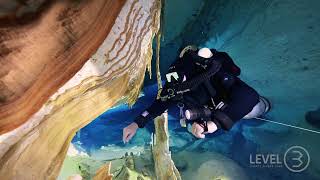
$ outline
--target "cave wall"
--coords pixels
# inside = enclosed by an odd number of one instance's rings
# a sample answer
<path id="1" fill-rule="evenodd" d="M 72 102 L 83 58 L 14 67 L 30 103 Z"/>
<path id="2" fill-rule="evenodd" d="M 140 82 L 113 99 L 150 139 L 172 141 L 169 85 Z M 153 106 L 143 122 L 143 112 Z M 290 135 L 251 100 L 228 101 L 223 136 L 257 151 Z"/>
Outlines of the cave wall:
<path id="1" fill-rule="evenodd" d="M 59 61 L 53 60 L 53 68 L 60 67 L 59 75 L 66 75 L 67 81 L 55 90 L 55 92 L 37 109 L 29 104 L 32 102 L 25 101 L 37 111 L 26 119 L 24 124 L 13 130 L 0 136 L 0 179 L 55 179 L 58 175 L 70 142 L 78 129 L 82 128 L 107 109 L 111 107 L 121 100 L 133 103 L 138 95 L 144 78 L 145 70 L 150 67 L 152 52 L 152 41 L 159 28 L 159 21 L 161 4 L 159 0 L 149 1 L 128 0 L 120 7 L 119 12 L 109 17 L 100 16 L 103 19 L 111 23 L 110 32 L 106 31 L 105 36 L 101 39 L 103 27 L 90 29 L 81 35 L 85 38 L 84 42 L 70 47 L 61 46 L 63 38 L 58 35 L 56 45 L 62 48 L 65 56 L 71 57 L 69 50 L 75 48 L 82 59 L 81 53 L 86 54 L 87 48 L 95 53 L 88 59 L 84 60 L 84 64 L 70 76 L 67 70 L 71 67 L 64 63 L 78 62 L 72 58 Z M 103 6 L 94 3 L 93 9 L 102 8 L 101 13 L 112 12 L 116 9 L 110 1 L 97 1 L 107 3 Z M 40 92 L 33 91 L 31 99 L 37 101 L 37 95 L 42 97 Z M 47 52 L 44 43 L 34 43 L 42 48 L 39 53 Z M 57 82 L 57 78 L 50 76 L 54 80 L 46 79 L 44 85 Z M 76 16 L 81 23 L 76 26 L 81 30 L 85 18 Z M 89 46 L 94 38 L 100 39 L 102 43 Z M 36 56 L 30 60 L 41 64 L 41 55 L 38 60 L 36 54 L 30 54 Z M 64 8 L 64 4 L 58 0 L 56 7 L 60 10 Z M 102 22 L 95 22 L 100 26 L 107 25 Z M 52 13 L 53 18 L 60 14 Z M 53 56 L 43 55 L 45 59 Z M 47 48 L 49 52 L 56 49 Z M 25 59 L 28 64 L 34 64 Z M 93 10 L 83 11 L 89 13 Z M 67 14 L 70 9 L 65 9 Z M 30 26 L 30 31 L 35 30 Z M 12 53 L 24 53 L 15 51 Z M 14 120 L 18 121 L 19 119 L 12 118 Z M 59 28 L 54 29 L 59 32 Z M 116 4 L 121 3 L 117 0 Z M 21 70 L 17 68 L 12 70 Z"/>
<path id="2" fill-rule="evenodd" d="M 110 31 L 113 24 L 122 6 L 125 1 L 118 1 L 114 3 L 110 1 L 96 0 L 91 2 L 81 1 L 47 1 L 42 4 L 41 1 L 26 1 L 12 10 L 13 16 L 5 16 L 0 18 L 0 56 L 1 60 L 0 79 L 0 134 L 10 131 L 27 121 L 33 114 L 37 112 L 46 101 L 81 68 L 88 59 L 96 50 Z M 36 7 L 40 4 L 32 13 L 23 13 L 19 11 L 29 7 Z M 96 28 L 96 32 L 89 31 Z M 7 1 L 4 1 L 5 4 L 11 4 Z M 110 7 L 112 10 L 107 11 Z"/>

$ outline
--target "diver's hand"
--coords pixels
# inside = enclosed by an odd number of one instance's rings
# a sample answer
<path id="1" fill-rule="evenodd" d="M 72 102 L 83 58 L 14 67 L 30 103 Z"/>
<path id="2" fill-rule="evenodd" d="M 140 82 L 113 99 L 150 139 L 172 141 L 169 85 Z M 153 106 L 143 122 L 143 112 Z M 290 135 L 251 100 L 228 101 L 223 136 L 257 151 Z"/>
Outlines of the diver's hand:
<path id="1" fill-rule="evenodd" d="M 138 128 L 138 127 L 137 123 L 134 122 L 132 123 L 123 129 L 123 141 L 124 143 L 128 143 L 136 133 L 136 132 Z"/>
<path id="2" fill-rule="evenodd" d="M 204 133 L 203 135 L 204 131 L 203 127 L 198 124 L 199 123 L 194 122 L 192 125 L 192 133 L 195 137 L 203 139 L 204 137 L 205 139 L 205 135 Z"/>
<path id="3" fill-rule="evenodd" d="M 218 128 L 216 124 L 215 123 L 211 121 L 207 121 L 207 123 L 208 131 L 205 133 L 211 133 L 215 132 Z"/>
<path id="4" fill-rule="evenodd" d="M 195 137 L 203 139 L 204 137 L 205 139 L 205 134 L 211 133 L 215 132 L 218 128 L 216 124 L 215 123 L 211 121 L 207 121 L 208 132 L 204 132 L 204 128 L 202 126 L 195 122 L 194 124 L 193 122 L 192 129 L 192 133 Z"/>

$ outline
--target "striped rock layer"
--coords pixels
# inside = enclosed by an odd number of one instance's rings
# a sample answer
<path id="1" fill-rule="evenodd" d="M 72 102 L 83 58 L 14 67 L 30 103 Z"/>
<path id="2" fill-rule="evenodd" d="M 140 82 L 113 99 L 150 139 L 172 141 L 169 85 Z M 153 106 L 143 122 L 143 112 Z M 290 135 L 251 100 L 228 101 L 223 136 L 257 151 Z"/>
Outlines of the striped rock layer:
<path id="1" fill-rule="evenodd" d="M 5 23 L 0 25 L 0 45 L 8 50 L 0 52 L 0 133 L 0 179 L 56 179 L 70 143 L 77 130 L 85 126 L 99 115 L 116 104 L 120 100 L 125 100 L 132 104 L 138 96 L 144 77 L 146 69 L 150 68 L 152 53 L 152 41 L 159 28 L 160 11 L 161 5 L 160 0 L 118 0 L 64 1 L 63 0 L 43 5 L 49 7 L 41 8 L 34 18 L 28 19 L 28 23 L 22 24 L 15 17 L 11 24 Z"/>

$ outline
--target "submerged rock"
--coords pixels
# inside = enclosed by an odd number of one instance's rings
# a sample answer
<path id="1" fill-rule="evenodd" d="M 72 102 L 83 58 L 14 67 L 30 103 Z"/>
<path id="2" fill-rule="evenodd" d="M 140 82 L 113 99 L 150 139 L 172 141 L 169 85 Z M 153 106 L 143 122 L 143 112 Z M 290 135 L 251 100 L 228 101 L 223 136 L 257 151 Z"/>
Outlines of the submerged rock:
<path id="1" fill-rule="evenodd" d="M 93 180 L 112 180 L 113 176 L 111 173 L 110 175 L 111 163 L 110 161 L 108 164 L 106 164 L 97 170 L 96 174 L 93 178 Z"/>
<path id="2" fill-rule="evenodd" d="M 310 111 L 306 113 L 305 118 L 308 123 L 315 127 L 320 128 L 320 108 L 314 111 Z"/>
<path id="3" fill-rule="evenodd" d="M 211 159 L 203 163 L 196 172 L 195 179 L 210 180 L 247 180 L 248 178 L 244 172 L 244 170 L 238 165 L 230 159 L 227 159 L 218 157 L 217 159 Z"/>
<path id="4" fill-rule="evenodd" d="M 245 180 L 249 179 L 242 167 L 241 167 L 234 161 L 220 154 L 211 152 L 204 152 L 200 153 L 195 151 L 182 151 L 173 156 L 173 160 L 178 166 L 182 164 L 185 168 L 181 170 L 182 179 L 187 180 L 193 180 L 197 179 L 206 180 Z"/>
<path id="5" fill-rule="evenodd" d="M 165 113 L 160 116 L 159 116 L 154 120 L 155 122 L 155 133 L 152 140 L 152 150 L 154 163 L 156 178 L 159 180 L 181 180 L 181 176 L 173 161 L 172 162 L 171 153 L 169 150 L 169 143 L 168 122 L 168 117 L 167 113 Z"/>

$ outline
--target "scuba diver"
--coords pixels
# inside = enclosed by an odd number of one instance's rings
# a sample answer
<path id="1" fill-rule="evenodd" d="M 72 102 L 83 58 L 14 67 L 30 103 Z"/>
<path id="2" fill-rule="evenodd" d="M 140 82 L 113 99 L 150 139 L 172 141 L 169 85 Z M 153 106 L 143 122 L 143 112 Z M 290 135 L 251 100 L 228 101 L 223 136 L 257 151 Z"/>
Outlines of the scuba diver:
<path id="1" fill-rule="evenodd" d="M 193 46 L 187 46 L 181 52 L 178 58 L 169 68 L 164 86 L 160 94 L 160 97 L 155 100 L 151 106 L 144 111 L 129 125 L 123 129 L 123 140 L 125 144 L 134 136 L 138 128 L 142 128 L 151 120 L 160 115 L 171 106 L 175 105 L 180 108 L 180 123 L 182 127 L 187 127 L 188 131 L 198 138 L 205 138 L 205 134 L 214 132 L 219 129 L 230 130 L 235 123 L 241 119 L 249 119 L 262 116 L 270 110 L 270 102 L 265 98 L 261 96 L 251 87 L 244 82 L 238 77 L 241 72 L 240 68 L 236 65 L 228 54 L 224 52 L 219 52 L 214 49 L 204 48 L 198 49 Z"/>

